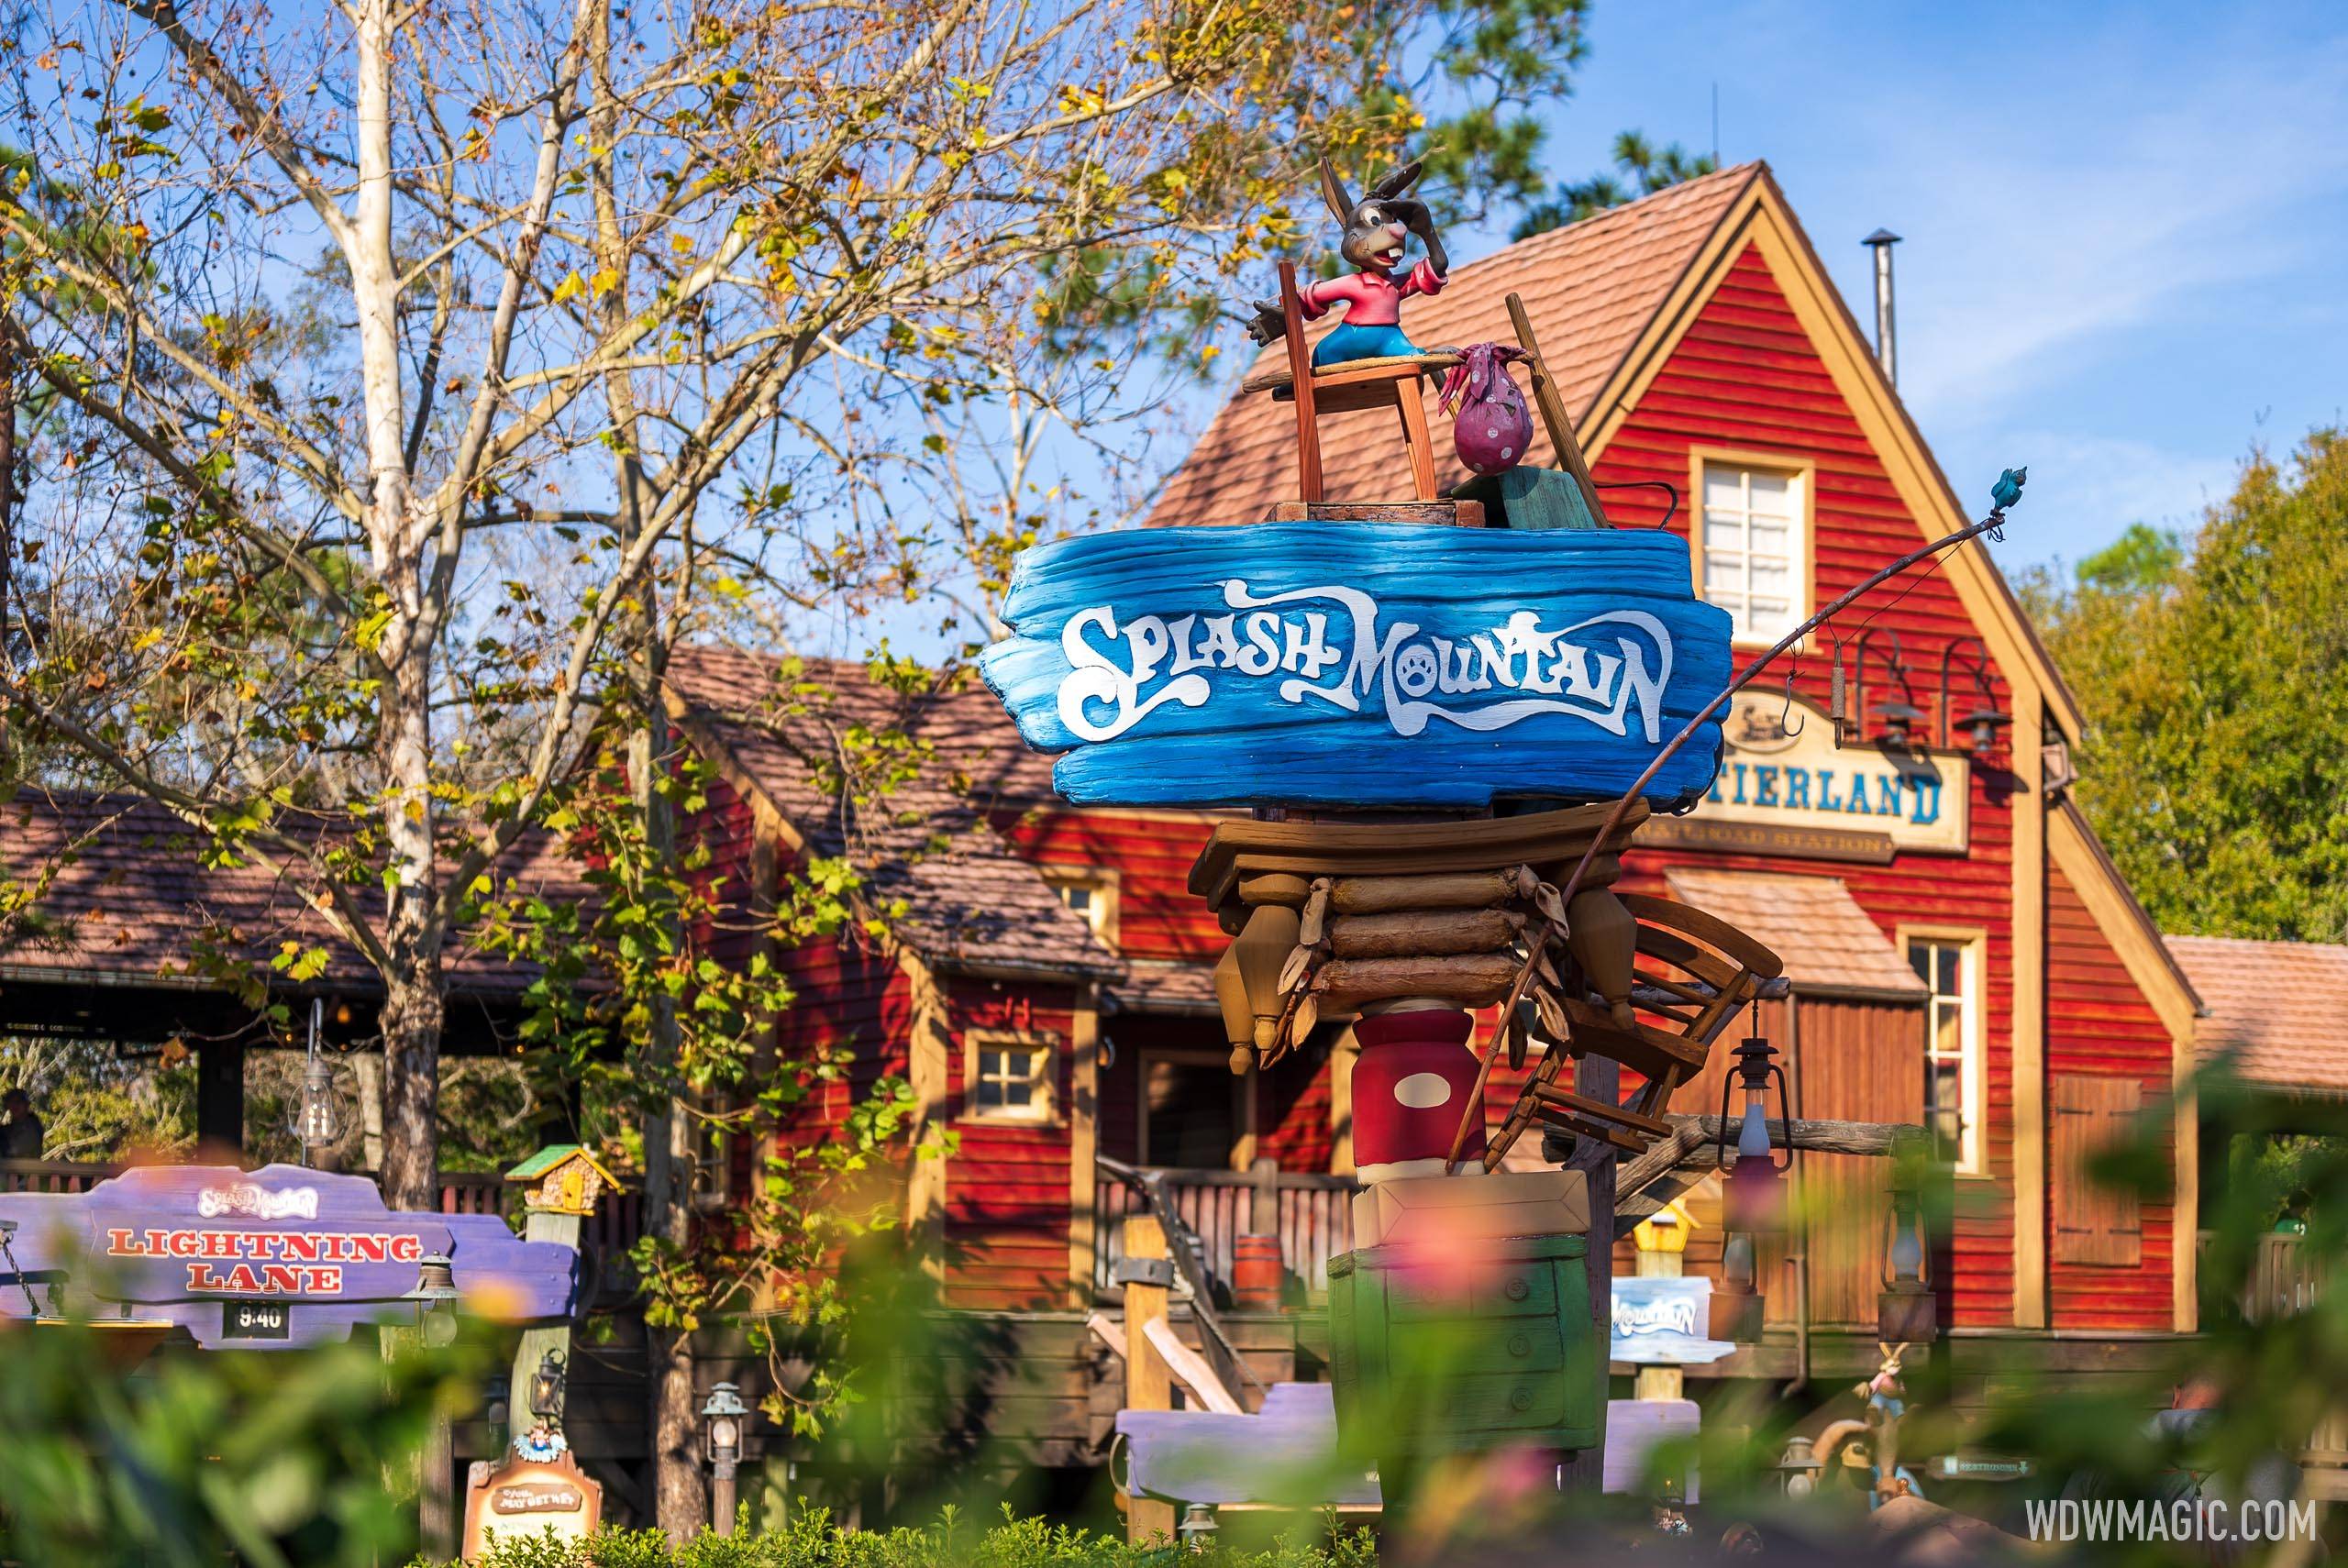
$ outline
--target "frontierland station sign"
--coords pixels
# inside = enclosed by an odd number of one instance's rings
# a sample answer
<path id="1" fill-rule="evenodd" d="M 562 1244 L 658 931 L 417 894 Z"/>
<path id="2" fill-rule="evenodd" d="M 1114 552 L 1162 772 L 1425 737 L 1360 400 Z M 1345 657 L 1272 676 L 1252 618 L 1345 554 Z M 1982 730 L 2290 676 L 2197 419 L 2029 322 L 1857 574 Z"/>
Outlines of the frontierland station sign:
<path id="1" fill-rule="evenodd" d="M 1720 770 L 1700 804 L 1685 818 L 1651 818 L 1639 833 L 1640 843 L 1860 861 L 1888 861 L 1895 851 L 1962 856 L 1967 849 L 1972 760 L 1960 751 L 1909 750 L 1856 743 L 1837 748 L 1833 720 L 1807 701 L 1756 689 L 1737 694 L 1723 723 L 1723 755 Z"/>
<path id="2" fill-rule="evenodd" d="M 500 1216 L 420 1214 L 388 1209 L 370 1179 L 279 1165 L 249 1173 L 227 1168 L 160 1165 L 133 1169 L 80 1194 L 0 1195 L 0 1220 L 14 1220 L 13 1265 L 0 1260 L 0 1313 L 16 1318 L 69 1316 L 171 1321 L 202 1344 L 259 1348 L 339 1340 L 363 1322 L 413 1320 L 412 1292 L 427 1254 L 449 1256 L 461 1309 L 511 1322 L 561 1321 L 570 1317 L 579 1286 L 578 1254 L 570 1246 L 519 1240 Z"/>

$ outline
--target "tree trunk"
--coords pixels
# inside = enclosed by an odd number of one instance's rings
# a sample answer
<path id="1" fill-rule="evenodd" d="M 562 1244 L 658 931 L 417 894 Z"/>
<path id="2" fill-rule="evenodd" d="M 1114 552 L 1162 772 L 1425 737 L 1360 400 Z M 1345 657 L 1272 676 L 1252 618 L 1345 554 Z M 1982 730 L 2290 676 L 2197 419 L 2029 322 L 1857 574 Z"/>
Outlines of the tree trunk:
<path id="1" fill-rule="evenodd" d="M 352 222 L 341 238 L 351 274 L 363 392 L 369 486 L 364 524 L 372 567 L 392 599 L 393 617 L 375 650 L 385 675 L 379 695 L 378 750 L 387 788 L 382 820 L 387 854 L 383 954 L 384 1149 L 381 1184 L 393 1208 L 437 1209 L 437 1065 L 445 1014 L 430 717 L 437 617 L 421 536 L 411 514 L 411 482 L 404 446 L 404 403 L 398 327 L 399 266 L 393 248 L 393 215 L 392 82 L 395 25 L 393 0 L 364 0 L 353 12 L 357 52 L 355 138 L 357 178 Z"/>
<path id="2" fill-rule="evenodd" d="M 427 964 L 418 962 L 414 971 L 385 974 L 386 995 L 382 1016 L 383 1045 L 382 1186 L 387 1205 L 394 1209 L 430 1212 L 437 1209 L 437 1068 L 445 1010 L 437 955 Z"/>

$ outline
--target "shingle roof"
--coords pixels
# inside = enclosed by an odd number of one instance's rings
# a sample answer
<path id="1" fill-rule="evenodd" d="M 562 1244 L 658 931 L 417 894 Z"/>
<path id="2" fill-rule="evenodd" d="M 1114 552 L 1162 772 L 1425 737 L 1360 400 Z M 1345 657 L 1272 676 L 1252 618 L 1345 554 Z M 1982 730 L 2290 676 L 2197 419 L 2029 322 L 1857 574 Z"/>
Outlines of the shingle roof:
<path id="1" fill-rule="evenodd" d="M 1839 879 L 1833 877 L 1717 871 L 1674 867 L 1666 876 L 1675 898 L 1730 922 L 1782 955 L 1796 994 L 1841 993 L 1925 999 L 1927 988 Z"/>
<path id="2" fill-rule="evenodd" d="M 1527 238 L 1479 261 L 1456 268 L 1443 294 L 1410 303 L 1404 327 L 1421 347 L 1514 340 L 1504 303 L 1508 292 L 1521 293 L 1557 388 L 1574 419 L 1580 422 L 1728 210 L 1764 170 L 1752 162 L 1699 178 L 1575 224 Z M 1295 499 L 1294 407 L 1257 393 L 1228 403 L 1162 491 L 1146 521 L 1153 526 L 1257 522 L 1272 502 Z M 1327 495 L 1332 502 L 1391 496 L 1402 449 L 1390 413 L 1374 409 L 1326 416 L 1320 422 Z M 1438 474 L 1457 475 L 1448 419 L 1434 420 Z M 1536 466 L 1556 466 L 1551 444 L 1536 418 L 1534 441 L 1524 460 Z M 1286 355 L 1277 344 L 1255 361 L 1261 368 Z M 1339 320 L 1335 311 L 1310 333 L 1315 339 Z"/>
<path id="3" fill-rule="evenodd" d="M 2225 1057 L 2246 1082 L 2286 1090 L 2327 1095 L 2348 1094 L 2348 1044 L 2342 1040 L 2342 1020 L 2348 1017 L 2348 945 L 2198 936 L 2168 936 L 2165 941 L 2207 1009 L 2195 1030 L 2197 1055 L 2204 1063 Z"/>
<path id="4" fill-rule="evenodd" d="M 1213 980 L 1213 965 L 1168 960 L 1128 959 L 1124 975 L 1106 988 L 1106 996 L 1117 1011 L 1159 1015 L 1217 1016 L 1220 1010 Z"/>
<path id="5" fill-rule="evenodd" d="M 285 941 L 325 950 L 328 960 L 315 984 L 336 992 L 367 995 L 381 988 L 375 971 L 310 904 L 307 889 L 316 885 L 299 864 L 277 872 L 254 862 L 230 867 L 204 866 L 202 837 L 164 809 L 142 799 L 83 791 L 26 790 L 0 808 L 0 878 L 38 894 L 34 906 L 48 933 L 0 955 L 0 975 L 25 980 L 150 982 L 208 987 L 219 981 L 190 968 L 200 947 L 245 965 L 265 966 Z M 493 874 L 526 891 L 582 900 L 593 893 L 548 835 L 533 833 L 510 848 Z M 452 995 L 509 997 L 529 985 L 538 969 L 480 954 L 460 931 L 452 934 L 448 957 Z M 322 824 L 289 818 L 290 830 L 326 841 Z M 381 899 L 361 889 L 359 901 L 372 917 Z"/>
<path id="6" fill-rule="evenodd" d="M 1110 976 L 1121 966 L 1082 918 L 1067 909 L 1036 866 L 1014 854 L 987 821 L 990 807 L 1050 798 L 1050 760 L 1029 751 L 991 694 L 965 672 L 941 679 L 915 670 L 885 681 L 869 665 L 830 660 L 799 661 L 724 646 L 695 645 L 677 649 L 668 668 L 673 704 L 690 735 L 726 751 L 816 855 L 847 856 L 865 878 L 866 895 L 877 904 L 903 903 L 894 932 L 931 961 L 967 967 Z"/>

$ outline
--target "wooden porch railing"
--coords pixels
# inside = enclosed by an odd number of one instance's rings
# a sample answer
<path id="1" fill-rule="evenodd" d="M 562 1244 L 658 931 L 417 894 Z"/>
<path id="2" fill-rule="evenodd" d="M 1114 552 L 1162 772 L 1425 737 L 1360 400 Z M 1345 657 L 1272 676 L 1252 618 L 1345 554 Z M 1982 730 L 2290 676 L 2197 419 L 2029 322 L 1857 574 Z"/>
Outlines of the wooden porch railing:
<path id="1" fill-rule="evenodd" d="M 1201 1265 L 1216 1283 L 1227 1286 L 1232 1274 L 1234 1239 L 1252 1230 L 1259 1192 L 1268 1199 L 1285 1267 L 1314 1293 L 1326 1289 L 1328 1259 L 1350 1249 L 1352 1178 L 1327 1174 L 1159 1168 L 1173 1209 L 1202 1242 Z M 1143 1199 L 1131 1187 L 1104 1172 L 1095 1185 L 1095 1290 L 1110 1289 L 1121 1254 L 1124 1218 L 1144 1210 Z"/>

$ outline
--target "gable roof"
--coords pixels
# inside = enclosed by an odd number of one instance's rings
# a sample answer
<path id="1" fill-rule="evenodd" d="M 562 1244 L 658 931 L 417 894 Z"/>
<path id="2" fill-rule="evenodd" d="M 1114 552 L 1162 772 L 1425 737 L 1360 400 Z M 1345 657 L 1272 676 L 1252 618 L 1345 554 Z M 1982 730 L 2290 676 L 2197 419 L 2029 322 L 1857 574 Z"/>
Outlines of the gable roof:
<path id="1" fill-rule="evenodd" d="M 204 836 L 162 807 L 142 797 L 84 790 L 25 789 L 0 807 L 0 879 L 38 895 L 33 905 L 47 933 L 0 954 L 0 980 L 184 990 L 221 989 L 224 981 L 194 966 L 199 949 L 263 975 L 286 942 L 325 952 L 325 966 L 313 980 L 284 988 L 367 997 L 382 991 L 378 972 L 312 905 L 300 866 L 279 871 L 252 859 L 234 866 L 205 866 Z M 585 902 L 595 896 L 551 834 L 528 833 L 493 866 L 493 876 L 526 892 Z M 461 926 L 450 934 L 447 956 L 451 997 L 513 998 L 535 981 L 539 967 L 481 952 Z M 331 835 L 324 823 L 291 815 L 281 823 L 288 832 L 325 843 Z M 361 887 L 356 896 L 371 917 L 380 912 L 381 896 Z"/>
<path id="2" fill-rule="evenodd" d="M 990 810 L 1050 799 L 1050 760 L 1028 750 L 992 695 L 964 672 L 939 678 L 911 672 L 904 682 L 878 679 L 871 666 L 842 660 L 796 660 L 721 646 L 692 645 L 675 650 L 668 666 L 669 707 L 686 737 L 774 812 L 795 846 L 812 855 L 846 857 L 864 878 L 863 896 L 877 908 L 903 900 L 891 932 L 925 958 L 944 966 L 1085 978 L 1114 977 L 1121 966 L 1082 917 L 1069 910 L 1037 867 L 1013 852 L 989 823 Z"/>
<path id="3" fill-rule="evenodd" d="M 2348 1014 L 2348 945 L 2201 936 L 2169 936 L 2165 944 L 2182 966 L 2207 1009 L 2196 1033 L 2197 1054 L 2204 1064 L 2223 1060 L 2247 1083 L 2303 1095 L 2348 1096 L 2348 1053 L 2340 1041 L 2340 1020 Z"/>
<path id="4" fill-rule="evenodd" d="M 1512 290 L 1523 295 L 1558 389 L 1578 426 L 1587 426 L 1593 405 L 1738 198 L 1764 172 L 1762 164 L 1747 163 L 1676 185 L 1651 196 L 1512 245 L 1486 259 L 1455 268 L 1443 294 L 1412 304 L 1407 329 L 1421 346 L 1513 340 L 1504 296 Z M 1160 493 L 1146 520 L 1153 526 L 1256 522 L 1274 501 L 1294 498 L 1294 406 L 1265 396 L 1246 396 L 1227 403 Z M 1393 464 L 1389 415 L 1376 410 L 1325 416 L 1321 423 L 1327 492 L 1332 501 L 1375 499 L 1393 493 Z M 1456 471 L 1448 421 L 1434 421 L 1438 471 Z M 1555 451 L 1538 421 L 1526 462 L 1555 467 Z M 1285 348 L 1276 344 L 1257 358 L 1255 369 L 1285 361 Z M 1307 330 L 1315 342 L 1339 323 L 1335 312 Z"/>
<path id="5" fill-rule="evenodd" d="M 1922 1003 L 1930 993 L 1922 981 L 1837 877 L 1718 870 L 1674 865 L 1665 875 L 1675 898 L 1733 924 L 1779 955 L 1798 995 L 1831 995 Z"/>

